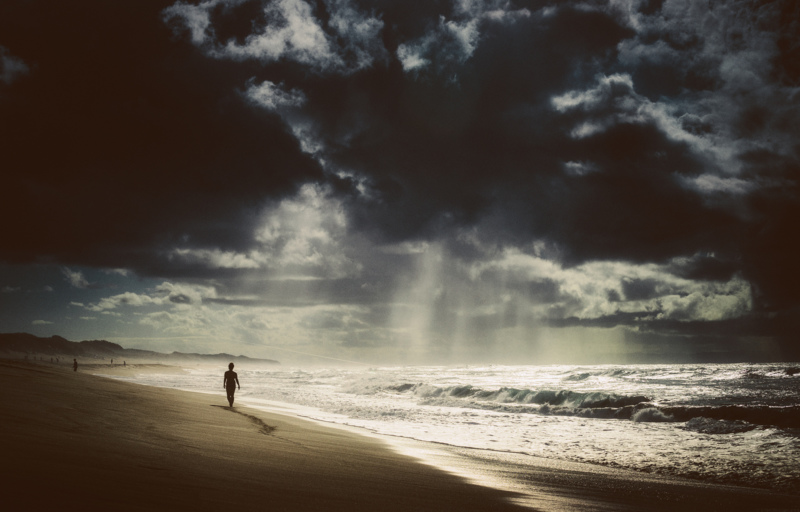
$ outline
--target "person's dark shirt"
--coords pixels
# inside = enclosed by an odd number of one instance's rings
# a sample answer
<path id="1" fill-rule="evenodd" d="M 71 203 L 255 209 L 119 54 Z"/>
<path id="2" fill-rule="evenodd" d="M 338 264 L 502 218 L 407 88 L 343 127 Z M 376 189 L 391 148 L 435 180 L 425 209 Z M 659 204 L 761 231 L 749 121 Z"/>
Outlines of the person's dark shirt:
<path id="1" fill-rule="evenodd" d="M 227 370 L 224 375 L 224 384 L 227 389 L 234 388 L 238 385 L 238 374 L 232 370 Z"/>

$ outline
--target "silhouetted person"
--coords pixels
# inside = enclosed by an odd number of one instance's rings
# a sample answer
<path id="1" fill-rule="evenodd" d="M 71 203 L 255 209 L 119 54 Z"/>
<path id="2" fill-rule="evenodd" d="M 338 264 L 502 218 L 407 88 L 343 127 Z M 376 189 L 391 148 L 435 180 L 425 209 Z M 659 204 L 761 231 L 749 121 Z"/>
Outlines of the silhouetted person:
<path id="1" fill-rule="evenodd" d="M 233 362 L 228 365 L 229 370 L 225 372 L 224 376 L 223 385 L 226 388 L 227 398 L 231 407 L 234 402 L 234 395 L 237 385 L 240 390 L 240 386 L 237 373 L 233 371 L 234 366 Z"/>
<path id="2" fill-rule="evenodd" d="M 74 359 L 73 366 L 73 371 L 77 372 L 78 364 L 76 359 Z"/>

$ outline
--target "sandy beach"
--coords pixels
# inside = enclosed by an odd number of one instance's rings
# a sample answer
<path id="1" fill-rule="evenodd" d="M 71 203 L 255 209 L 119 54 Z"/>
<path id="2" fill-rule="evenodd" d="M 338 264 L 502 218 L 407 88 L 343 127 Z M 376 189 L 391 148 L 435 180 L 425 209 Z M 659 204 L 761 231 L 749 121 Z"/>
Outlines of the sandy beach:
<path id="1" fill-rule="evenodd" d="M 503 501 L 504 493 L 475 485 L 390 450 L 381 441 L 281 415 L 264 415 L 248 408 L 223 406 L 224 396 L 215 396 L 135 385 L 60 367 L 5 361 L 0 364 L 0 387 L 5 405 L 0 435 L 2 442 L 4 502 L 16 504 L 10 510 L 45 510 L 63 507 L 86 510 L 272 510 L 299 511 L 342 510 L 355 511 L 394 510 L 516 510 Z"/>
<path id="2" fill-rule="evenodd" d="M 0 362 L 0 387 L 4 401 L 0 434 L 5 502 L 13 505 L 12 510 L 64 507 L 88 510 L 175 510 L 402 511 L 496 511 L 534 509 L 549 511 L 586 510 L 800 510 L 800 497 L 743 488 L 707 485 L 698 482 L 645 475 L 582 464 L 572 464 L 527 457 L 515 462 L 496 460 L 490 452 L 475 453 L 407 441 L 385 441 L 289 416 L 242 406 L 226 407 L 222 388 L 218 396 L 137 385 L 90 374 L 83 368 L 74 373 L 71 368 L 4 360 Z M 427 465 L 409 454 L 427 459 Z"/>

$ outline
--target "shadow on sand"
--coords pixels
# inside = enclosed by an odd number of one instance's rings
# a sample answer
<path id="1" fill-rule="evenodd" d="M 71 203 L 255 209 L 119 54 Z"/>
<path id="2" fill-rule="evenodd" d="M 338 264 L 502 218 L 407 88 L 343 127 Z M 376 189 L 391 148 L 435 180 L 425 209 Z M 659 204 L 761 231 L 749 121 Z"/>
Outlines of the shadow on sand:
<path id="1" fill-rule="evenodd" d="M 276 430 L 276 427 L 270 426 L 263 422 L 261 419 L 249 414 L 243 412 L 232 407 L 219 405 L 210 405 L 214 407 L 222 408 L 241 415 L 247 418 L 249 421 L 257 426 L 260 433 L 267 435 L 269 435 Z"/>

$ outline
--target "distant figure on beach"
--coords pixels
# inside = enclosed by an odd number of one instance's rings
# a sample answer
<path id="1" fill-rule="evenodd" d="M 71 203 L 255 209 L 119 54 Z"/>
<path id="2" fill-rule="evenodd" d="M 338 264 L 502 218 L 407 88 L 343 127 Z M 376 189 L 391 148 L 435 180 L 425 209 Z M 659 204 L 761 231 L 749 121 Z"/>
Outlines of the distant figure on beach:
<path id="1" fill-rule="evenodd" d="M 229 370 L 225 372 L 224 376 L 223 385 L 226 388 L 227 398 L 231 407 L 234 402 L 234 395 L 237 385 L 240 390 L 240 386 L 237 373 L 233 371 L 234 366 L 233 362 L 228 365 Z"/>
<path id="2" fill-rule="evenodd" d="M 77 372 L 78 364 L 76 359 L 74 359 L 73 366 L 73 371 Z"/>

